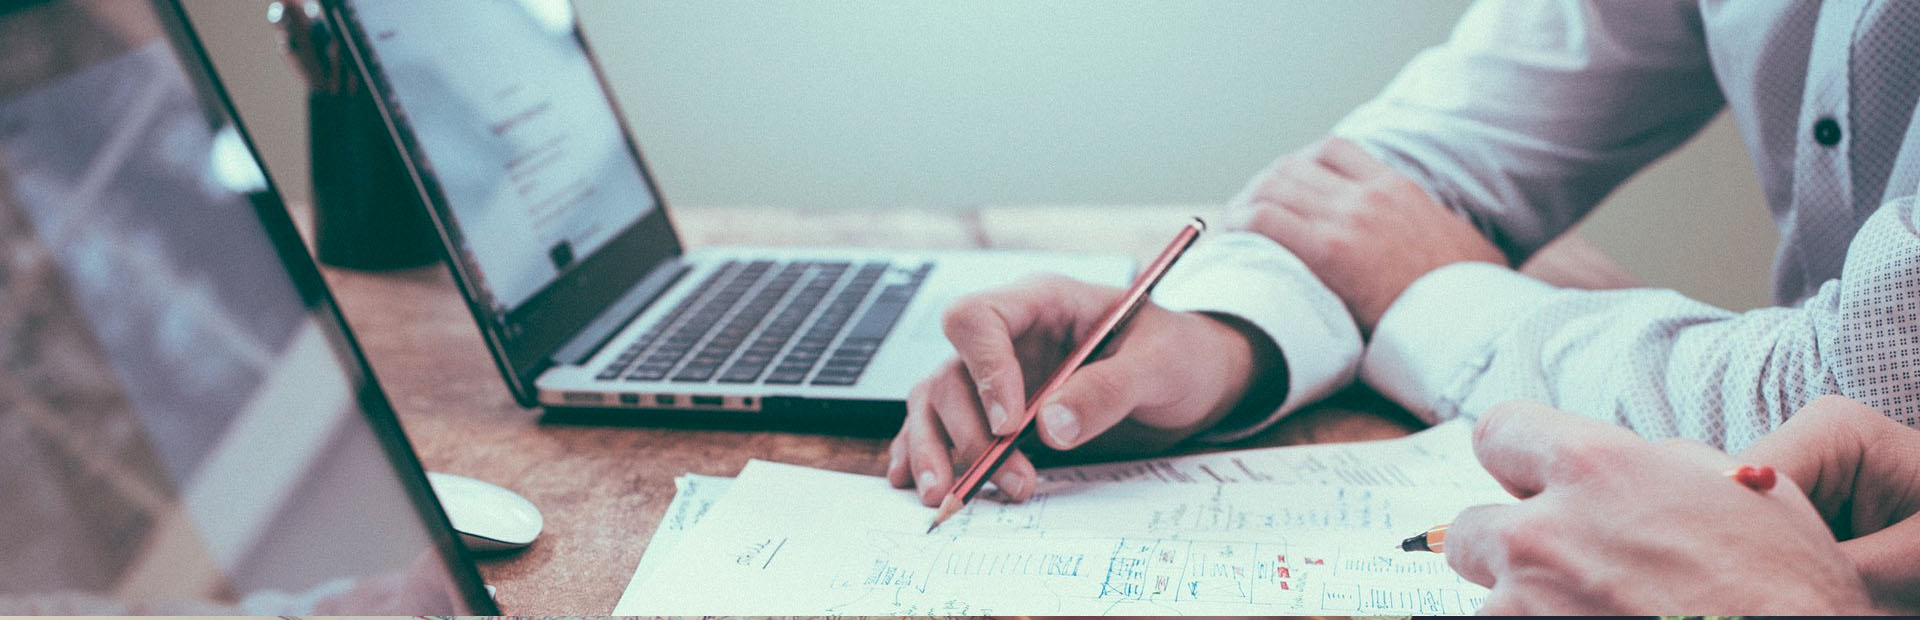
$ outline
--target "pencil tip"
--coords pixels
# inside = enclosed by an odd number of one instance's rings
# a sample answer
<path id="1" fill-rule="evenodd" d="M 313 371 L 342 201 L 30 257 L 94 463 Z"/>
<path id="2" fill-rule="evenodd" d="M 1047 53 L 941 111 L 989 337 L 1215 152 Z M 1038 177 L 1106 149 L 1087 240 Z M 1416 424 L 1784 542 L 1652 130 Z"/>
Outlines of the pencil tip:
<path id="1" fill-rule="evenodd" d="M 956 513 L 964 506 L 964 502 L 951 495 L 944 498 L 939 507 L 939 510 L 926 533 L 931 534 L 937 527 Z"/>

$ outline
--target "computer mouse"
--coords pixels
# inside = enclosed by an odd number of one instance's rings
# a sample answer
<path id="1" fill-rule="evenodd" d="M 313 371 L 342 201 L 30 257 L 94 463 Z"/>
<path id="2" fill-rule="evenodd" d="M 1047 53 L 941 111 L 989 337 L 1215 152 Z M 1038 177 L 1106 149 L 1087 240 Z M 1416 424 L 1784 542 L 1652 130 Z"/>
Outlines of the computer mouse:
<path id="1" fill-rule="evenodd" d="M 437 472 L 427 472 L 429 482 L 460 539 L 473 551 L 499 551 L 517 549 L 530 545 L 543 530 L 543 517 L 533 503 L 518 494 L 497 485 L 462 476 Z"/>

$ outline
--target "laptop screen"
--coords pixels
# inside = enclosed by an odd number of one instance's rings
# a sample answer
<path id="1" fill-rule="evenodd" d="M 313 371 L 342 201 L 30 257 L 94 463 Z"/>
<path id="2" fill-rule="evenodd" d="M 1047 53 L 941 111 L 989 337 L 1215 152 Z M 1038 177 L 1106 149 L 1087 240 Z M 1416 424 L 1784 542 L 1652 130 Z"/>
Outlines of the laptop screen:
<path id="1" fill-rule="evenodd" d="M 518 373 L 558 346 L 663 259 L 679 252 L 654 188 L 578 32 L 569 0 L 391 1 L 338 0 L 338 16 L 359 57 L 455 259 L 454 268 L 483 328 Z"/>
<path id="2" fill-rule="evenodd" d="M 379 393 L 349 342 L 274 193 L 191 49 L 170 6 L 113 0 L 0 3 L 0 608 L 0 613 L 140 613 L 470 613 L 489 606 Z"/>
<path id="3" fill-rule="evenodd" d="M 622 128 L 574 34 L 570 5 L 566 0 L 512 1 L 458 2 L 353 2 L 391 88 L 390 98 L 403 111 L 462 234 L 462 249 L 478 267 L 479 279 L 492 307 L 505 312 L 517 307 L 658 206 L 622 136 Z M 452 19 L 463 23 L 457 31 L 482 36 L 484 45 L 467 36 L 451 36 L 445 25 Z"/>

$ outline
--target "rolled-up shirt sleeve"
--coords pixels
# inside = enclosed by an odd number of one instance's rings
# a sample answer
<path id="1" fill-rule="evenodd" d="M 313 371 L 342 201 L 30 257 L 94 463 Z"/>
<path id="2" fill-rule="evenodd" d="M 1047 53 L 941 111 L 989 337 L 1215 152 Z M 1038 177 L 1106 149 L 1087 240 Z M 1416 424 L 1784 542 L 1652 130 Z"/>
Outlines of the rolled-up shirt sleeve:
<path id="1" fill-rule="evenodd" d="M 1441 202 L 1468 218 L 1517 264 L 1570 227 L 1635 171 L 1686 141 L 1725 105 L 1710 64 L 1698 6 L 1690 1 L 1482 0 L 1468 10 L 1445 43 L 1417 55 L 1378 97 L 1353 111 L 1332 132 L 1353 141 L 1421 184 Z"/>

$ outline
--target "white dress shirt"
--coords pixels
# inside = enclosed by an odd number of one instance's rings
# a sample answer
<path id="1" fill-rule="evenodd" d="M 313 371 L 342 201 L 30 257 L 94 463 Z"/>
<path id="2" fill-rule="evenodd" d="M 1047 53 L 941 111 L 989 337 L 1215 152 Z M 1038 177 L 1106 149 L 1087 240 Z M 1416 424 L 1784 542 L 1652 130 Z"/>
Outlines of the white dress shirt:
<path id="1" fill-rule="evenodd" d="M 1774 265 L 1774 307 L 1736 314 L 1660 290 L 1587 291 L 1554 288 L 1505 268 L 1463 262 L 1418 279 L 1388 310 L 1364 349 L 1342 305 L 1287 251 L 1248 232 L 1221 235 L 1193 251 L 1156 297 L 1165 306 L 1238 315 L 1274 338 L 1291 377 L 1285 405 L 1266 419 L 1232 421 L 1212 433 L 1213 440 L 1239 438 L 1359 377 L 1428 422 L 1474 415 L 1503 400 L 1526 398 L 1611 421 L 1652 437 L 1682 436 L 1738 451 L 1819 395 L 1839 392 L 1912 426 L 1920 420 L 1920 216 L 1914 207 L 1920 184 L 1920 0 L 1578 2 L 1574 0 L 1484 0 L 1469 9 L 1447 42 L 1416 57 L 1379 97 L 1354 112 L 1334 129 L 1405 173 L 1478 227 L 1517 263 L 1569 228 L 1630 175 L 1688 139 L 1724 107 L 1729 108 L 1749 147 L 1782 238 Z"/>

